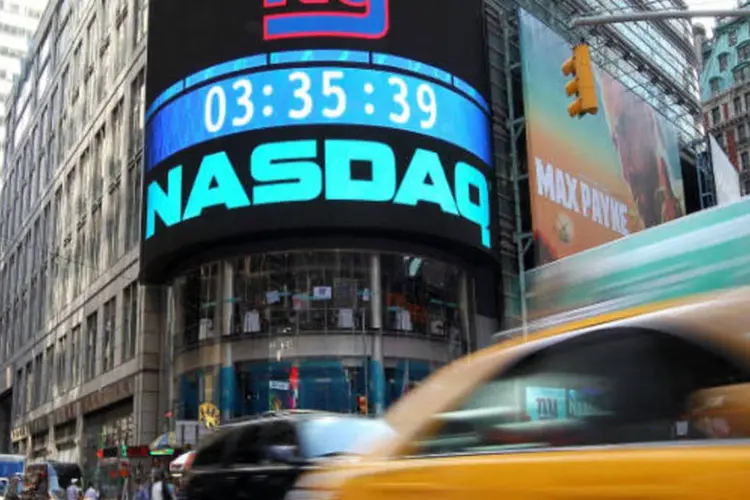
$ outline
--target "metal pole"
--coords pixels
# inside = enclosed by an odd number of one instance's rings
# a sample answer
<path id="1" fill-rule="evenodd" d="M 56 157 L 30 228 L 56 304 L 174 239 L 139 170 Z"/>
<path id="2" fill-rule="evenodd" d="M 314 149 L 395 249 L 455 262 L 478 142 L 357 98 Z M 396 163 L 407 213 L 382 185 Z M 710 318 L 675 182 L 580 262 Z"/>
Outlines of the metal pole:
<path id="1" fill-rule="evenodd" d="M 527 336 L 527 315 L 525 269 L 524 263 L 525 249 L 522 238 L 523 230 L 522 213 L 520 203 L 520 170 L 518 158 L 517 143 L 516 119 L 514 111 L 515 103 L 512 74 L 514 64 L 511 62 L 510 23 L 506 16 L 503 31 L 505 66 L 506 94 L 507 100 L 510 143 L 510 152 L 512 167 L 515 215 L 515 238 L 516 242 L 521 318 L 524 340 Z"/>
<path id="2" fill-rule="evenodd" d="M 647 11 L 611 14 L 592 16 L 584 16 L 573 18 L 570 25 L 574 27 L 620 23 L 641 21 L 684 18 L 717 17 L 750 17 L 750 9 L 715 9 L 711 10 L 677 10 Z"/>

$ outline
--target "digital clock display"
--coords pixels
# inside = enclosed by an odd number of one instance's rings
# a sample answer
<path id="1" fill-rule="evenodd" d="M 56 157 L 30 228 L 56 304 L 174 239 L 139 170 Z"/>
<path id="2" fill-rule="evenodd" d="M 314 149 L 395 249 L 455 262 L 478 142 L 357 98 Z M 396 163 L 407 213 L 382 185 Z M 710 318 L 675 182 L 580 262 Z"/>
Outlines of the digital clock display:
<path id="1" fill-rule="evenodd" d="M 446 141 L 473 154 L 486 163 L 491 162 L 488 140 L 489 117 L 478 103 L 449 86 L 408 75 L 380 70 L 325 66 L 283 69 L 233 75 L 184 93 L 167 104 L 151 117 L 147 129 L 150 144 L 146 165 L 147 170 L 181 150 L 224 136 L 275 127 L 331 125 L 383 127 L 425 135 Z"/>
<path id="2" fill-rule="evenodd" d="M 427 0 L 375 0 L 304 2 L 289 0 L 228 1 L 211 14 L 226 21 L 211 27 L 204 2 L 197 0 L 165 0 L 150 7 L 147 95 L 142 264 L 144 279 L 159 281 L 195 253 L 227 252 L 242 246 L 303 235 L 307 241 L 338 234 L 410 241 L 472 256 L 492 255 L 494 206 L 490 120 L 479 0 L 443 0 L 437 12 Z M 450 24 L 462 38 L 447 40 L 441 31 Z"/>

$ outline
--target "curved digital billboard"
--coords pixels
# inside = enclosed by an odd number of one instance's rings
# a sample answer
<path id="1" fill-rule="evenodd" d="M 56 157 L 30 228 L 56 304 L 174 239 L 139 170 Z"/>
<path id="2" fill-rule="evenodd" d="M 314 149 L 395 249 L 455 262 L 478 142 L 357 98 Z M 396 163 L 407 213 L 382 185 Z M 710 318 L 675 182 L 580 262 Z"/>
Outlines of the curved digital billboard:
<path id="1" fill-rule="evenodd" d="M 490 141 L 490 122 L 481 0 L 441 0 L 437 9 L 433 0 L 279 0 L 159 0 L 150 4 L 149 16 L 143 234 L 141 253 L 142 276 L 147 280 L 163 280 L 175 263 L 204 249 L 288 237 L 309 237 L 353 234 L 427 243 L 446 249 L 491 255 L 493 246 L 494 188 Z"/>

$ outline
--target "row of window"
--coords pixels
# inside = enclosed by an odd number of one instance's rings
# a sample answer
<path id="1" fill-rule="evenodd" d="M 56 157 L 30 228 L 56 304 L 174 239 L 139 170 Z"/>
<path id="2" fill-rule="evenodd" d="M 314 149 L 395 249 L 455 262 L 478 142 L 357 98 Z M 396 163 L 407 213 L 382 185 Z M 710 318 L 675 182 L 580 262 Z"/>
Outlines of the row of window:
<path id="1" fill-rule="evenodd" d="M 0 10 L 4 10 L 12 14 L 22 14 L 28 17 L 36 19 L 40 19 L 43 15 L 43 11 L 26 6 L 25 7 L 16 2 L 10 1 L 0 0 Z"/>
<path id="2" fill-rule="evenodd" d="M 191 271 L 176 280 L 173 290 L 177 299 L 174 305 L 176 324 L 172 327 L 177 337 L 176 344 L 179 348 L 226 335 L 285 335 L 306 332 L 321 334 L 332 332 L 358 332 L 382 326 L 384 330 L 437 338 L 456 344 L 456 355 L 461 354 L 464 339 L 462 318 L 466 315 L 459 304 L 460 271 L 457 267 L 436 260 L 398 254 L 381 254 L 377 277 L 382 300 L 382 310 L 375 312 L 371 303 L 373 272 L 370 262 L 370 253 L 332 250 L 263 254 L 205 265 Z"/>
<path id="3" fill-rule="evenodd" d="M 731 108 L 732 112 L 730 115 L 730 109 L 728 105 L 723 105 L 723 113 L 721 107 L 717 105 L 711 108 L 710 114 L 710 118 L 707 112 L 704 117 L 706 127 L 715 127 L 721 124 L 722 122 L 741 115 L 750 111 L 750 91 L 742 96 L 737 96 L 733 98 Z"/>
<path id="4" fill-rule="evenodd" d="M 13 414 L 14 418 L 20 418 L 30 411 L 65 394 L 78 385 L 110 371 L 120 364 L 133 359 L 135 355 L 138 329 L 138 285 L 133 283 L 124 288 L 121 296 L 115 296 L 105 303 L 100 311 L 96 311 L 88 315 L 83 323 L 77 325 L 57 338 L 23 367 L 17 368 L 15 384 L 20 390 L 14 391 Z"/>
<path id="5" fill-rule="evenodd" d="M 7 35 L 23 37 L 29 39 L 33 37 L 34 31 L 18 26 L 13 25 L 0 22 L 0 34 L 7 34 Z"/>

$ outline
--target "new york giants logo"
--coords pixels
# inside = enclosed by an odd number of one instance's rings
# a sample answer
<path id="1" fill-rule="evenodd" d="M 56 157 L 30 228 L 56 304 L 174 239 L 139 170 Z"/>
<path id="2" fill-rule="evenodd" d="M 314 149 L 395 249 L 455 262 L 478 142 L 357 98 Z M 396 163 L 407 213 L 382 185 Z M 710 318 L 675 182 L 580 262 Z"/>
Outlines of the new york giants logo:
<path id="1" fill-rule="evenodd" d="M 389 0 L 338 0 L 339 6 L 329 4 L 338 2 L 329 0 L 296 0 L 301 9 L 291 12 L 287 8 L 282 12 L 274 11 L 287 6 L 288 2 L 293 0 L 263 0 L 265 12 L 264 19 L 264 40 L 274 40 L 296 38 L 320 38 L 325 37 L 367 39 L 380 39 L 387 35 L 389 28 Z M 318 8 L 314 11 L 304 7 Z"/>

